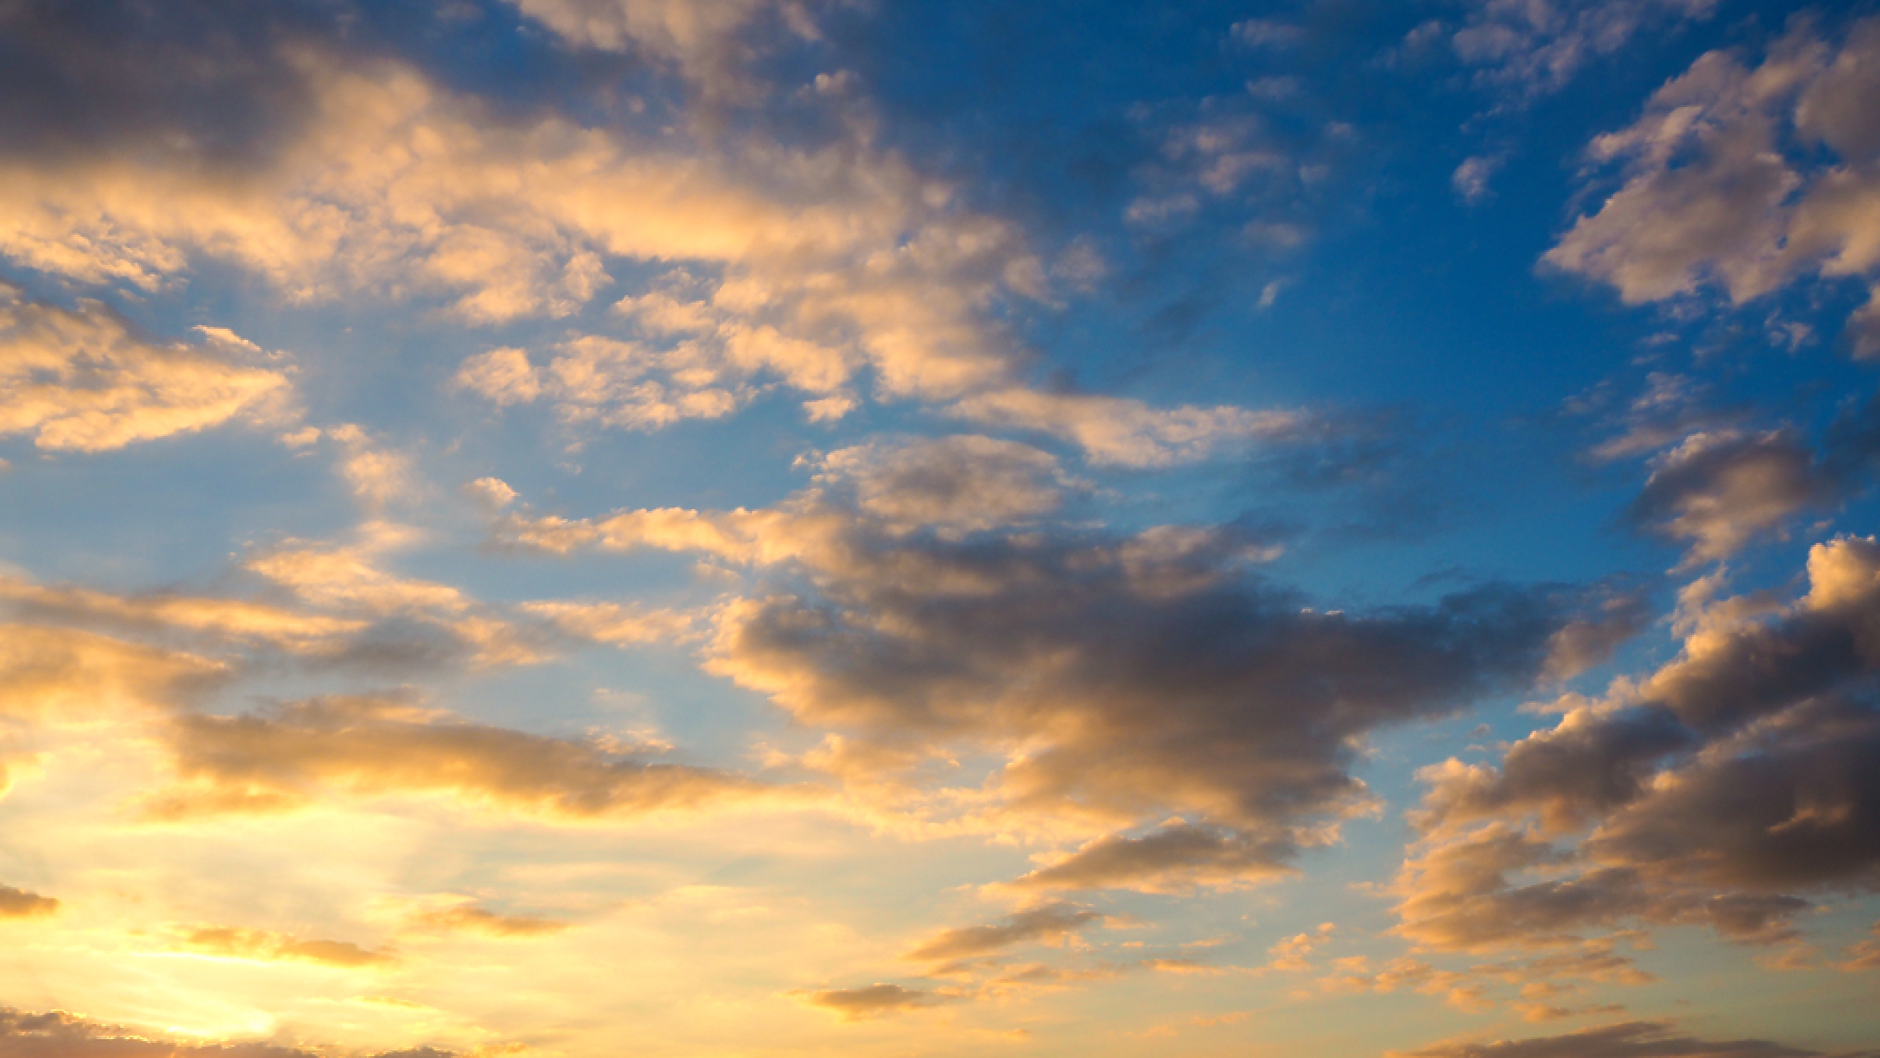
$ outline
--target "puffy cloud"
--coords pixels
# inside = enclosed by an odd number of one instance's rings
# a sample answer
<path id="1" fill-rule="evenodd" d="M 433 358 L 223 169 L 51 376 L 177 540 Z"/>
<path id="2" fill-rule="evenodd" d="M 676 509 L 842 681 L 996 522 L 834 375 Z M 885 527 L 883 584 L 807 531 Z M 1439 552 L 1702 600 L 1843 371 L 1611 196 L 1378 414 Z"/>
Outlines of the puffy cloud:
<path id="1" fill-rule="evenodd" d="M 817 991 L 803 994 L 806 1002 L 835 1012 L 846 1021 L 857 1021 L 932 1006 L 946 1001 L 949 997 L 940 993 L 905 988 L 895 984 L 879 983 L 861 988 Z"/>
<path id="2" fill-rule="evenodd" d="M 592 742 L 561 739 L 462 721 L 394 699 L 337 696 L 282 705 L 261 714 L 226 716 L 191 714 L 175 717 L 168 735 L 182 784 L 151 796 L 145 810 L 161 819 L 212 813 L 282 811 L 313 804 L 323 796 L 445 795 L 466 802 L 563 821 L 599 820 L 720 803 L 756 800 L 775 791 L 736 776 L 688 766 L 639 763 Z"/>
<path id="3" fill-rule="evenodd" d="M 1714 1041 L 1679 1035 L 1670 1022 L 1630 1022 L 1575 1032 L 1562 1036 L 1486 1042 L 1452 1042 L 1408 1052 L 1388 1052 L 1395 1058 L 1808 1058 L 1820 1052 L 1801 1050 L 1762 1040 Z"/>
<path id="4" fill-rule="evenodd" d="M 986 955 L 1023 943 L 1053 941 L 1073 935 L 1083 926 L 1104 920 L 1104 916 L 1092 910 L 1065 903 L 1050 903 L 1017 912 L 1000 923 L 950 929 L 937 934 L 906 953 L 907 959 L 923 961 L 947 961 Z"/>
<path id="5" fill-rule="evenodd" d="M 1651 475 L 1625 515 L 1630 524 L 1690 545 L 1683 567 L 1726 558 L 1758 539 L 1785 532 L 1801 512 L 1830 508 L 1862 491 L 1880 457 L 1880 400 L 1846 406 L 1815 441 L 1789 425 L 1763 430 L 1744 429 L 1737 417 L 1698 409 L 1689 379 L 1655 374 L 1650 389 L 1617 418 L 1624 432 L 1594 447 L 1591 457 L 1604 461 L 1664 449 L 1650 460 Z"/>
<path id="6" fill-rule="evenodd" d="M 0 434 L 30 434 L 41 449 L 96 452 L 217 426 L 239 419 L 265 421 L 283 418 L 292 388 L 286 373 L 242 363 L 254 348 L 225 331 L 207 329 L 205 344 L 159 344 L 139 336 L 127 321 L 96 301 L 82 300 L 72 310 L 27 298 L 16 289 L 0 283 Z"/>
<path id="7" fill-rule="evenodd" d="M 1310 969 L 1306 957 L 1324 942 L 1335 929 L 1332 923 L 1323 923 L 1314 932 L 1297 934 L 1277 942 L 1269 948 L 1266 968 L 1276 970 L 1298 972 Z"/>
<path id="8" fill-rule="evenodd" d="M 8 886 L 0 885 L 0 919 L 41 917 L 55 913 L 61 903 L 56 899 Z"/>
<path id="9" fill-rule="evenodd" d="M 14 143 L 0 158 L 0 252 L 21 265 L 85 283 L 164 289 L 207 258 L 259 273 L 296 300 L 363 291 L 394 299 L 445 298 L 456 315 L 479 323 L 576 312 L 608 286 L 607 257 L 682 265 L 619 301 L 618 323 L 632 334 L 576 334 L 543 354 L 503 346 L 465 361 L 455 383 L 502 405 L 548 398 L 564 420 L 640 429 L 730 413 L 772 382 L 803 391 L 808 415 L 826 421 L 854 405 L 853 382 L 865 369 L 879 397 L 944 403 L 971 420 L 1046 431 L 1086 446 L 1099 461 L 1158 466 L 1284 431 L 1289 414 L 1221 407 L 1156 410 L 1131 400 L 1034 392 L 1019 377 L 1019 351 L 998 310 L 1006 300 L 1048 296 L 1039 264 L 1011 223 L 958 208 L 949 189 L 866 143 L 846 141 L 815 150 L 780 147 L 747 129 L 704 151 L 684 136 L 586 127 L 561 117 L 504 118 L 391 59 L 343 61 L 308 37 L 296 43 L 261 43 L 284 87 L 246 135 L 267 141 L 224 169 L 208 163 L 187 136 L 172 150 L 137 151 L 107 138 L 55 158 Z M 565 0 L 534 12 L 574 35 L 607 45 L 605 25 L 675 26 L 717 10 L 737 24 L 747 6 Z M 253 401 L 275 373 L 221 374 L 185 415 L 172 406 L 170 432 L 223 421 Z M 1247 151 L 1212 152 L 1204 180 L 1226 189 L 1245 178 Z M 47 444 L 103 446 L 136 436 L 46 424 Z M 194 57 L 212 69 L 230 57 Z"/>
<path id="10" fill-rule="evenodd" d="M 1589 153 L 1596 163 L 1623 163 L 1626 182 L 1592 214 L 1580 218 L 1543 259 L 1548 266 L 1611 283 L 1627 303 L 1657 301 L 1715 286 L 1738 305 L 1774 291 L 1803 276 L 1863 277 L 1871 283 L 1880 267 L 1880 224 L 1880 138 L 1874 137 L 1874 62 L 1880 54 L 1880 20 L 1854 24 L 1840 48 L 1825 42 L 1805 23 L 1770 48 L 1761 64 L 1752 68 L 1727 52 L 1709 52 L 1655 94 L 1634 126 L 1596 138 Z M 1857 356 L 1880 351 L 1865 309 L 1849 327 Z"/>
<path id="11" fill-rule="evenodd" d="M 1875 705 L 1880 643 L 1880 543 L 1844 537 L 1810 550 L 1810 590 L 1793 604 L 1774 610 L 1716 602 L 1713 613 L 1684 616 L 1685 648 L 1675 660 L 1643 678 L 1617 680 L 1606 700 L 1575 705 L 1558 724 L 1512 745 L 1497 768 L 1451 761 L 1424 771 L 1430 790 L 1417 821 L 1426 837 L 1398 878 L 1400 932 L 1426 944 L 1451 948 L 1562 942 L 1581 930 L 1637 921 L 1652 924 L 1697 922 L 1744 940 L 1771 941 L 1793 936 L 1791 921 L 1817 892 L 1864 891 L 1880 878 L 1880 789 L 1873 764 L 1880 759 L 1880 711 Z"/>
<path id="12" fill-rule="evenodd" d="M 1696 433 L 1655 461 L 1651 477 L 1630 509 L 1630 518 L 1665 535 L 1691 542 L 1689 563 L 1727 558 L 1750 540 L 1785 525 L 1796 512 L 1825 501 L 1835 488 L 1817 472 L 1812 453 L 1792 431 L 1779 430 L 1756 434 L 1724 431 Z"/>
<path id="13" fill-rule="evenodd" d="M 381 966 L 393 962 L 393 957 L 385 952 L 369 950 L 351 943 L 327 939 L 305 940 L 288 935 L 256 930 L 225 927 L 208 927 L 190 931 L 179 941 L 183 949 L 204 954 L 260 961 L 299 961 L 344 968 Z"/>

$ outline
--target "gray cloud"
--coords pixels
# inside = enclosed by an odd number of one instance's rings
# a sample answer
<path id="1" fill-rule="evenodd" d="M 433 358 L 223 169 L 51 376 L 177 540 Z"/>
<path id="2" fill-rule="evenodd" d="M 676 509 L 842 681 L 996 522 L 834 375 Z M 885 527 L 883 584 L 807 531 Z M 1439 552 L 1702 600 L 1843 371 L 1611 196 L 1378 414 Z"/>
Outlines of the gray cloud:
<path id="1" fill-rule="evenodd" d="M 908 959 L 926 961 L 944 961 L 984 955 L 1022 943 L 1053 940 L 1072 934 L 1085 925 L 1103 920 L 1104 916 L 1092 910 L 1065 903 L 1052 903 L 1017 912 L 1001 923 L 949 929 L 923 942 L 905 955 Z"/>
<path id="2" fill-rule="evenodd" d="M 1464 1042 L 1448 1043 L 1408 1052 L 1390 1052 L 1402 1058 L 1809 1058 L 1819 1052 L 1796 1049 L 1764 1040 L 1714 1041 L 1679 1035 L 1670 1022 L 1630 1022 L 1580 1031 L 1561 1036 L 1498 1041 L 1482 1043 Z"/>
<path id="3" fill-rule="evenodd" d="M 158 819 L 227 812 L 287 811 L 329 795 L 449 794 L 466 803 L 569 820 L 596 819 L 787 795 L 738 776 L 681 765 L 639 763 L 592 743 L 560 739 L 466 722 L 392 698 L 330 697 L 285 704 L 260 715 L 219 716 L 196 714 L 175 717 L 168 736 L 183 783 L 149 798 L 145 810 Z"/>
<path id="4" fill-rule="evenodd" d="M 765 584 L 718 612 L 707 667 L 768 695 L 799 720 L 837 736 L 846 751 L 821 758 L 846 778 L 877 780 L 916 770 L 928 760 L 965 751 L 1005 758 L 984 789 L 996 798 L 987 818 L 1047 815 L 1113 831 L 1184 815 L 1191 830 L 1110 841 L 1030 878 L 1028 885 L 1214 885 L 1272 872 L 1302 843 L 1322 843 L 1340 818 L 1370 806 L 1369 793 L 1349 772 L 1357 742 L 1378 727 L 1444 714 L 1480 695 L 1533 680 L 1564 645 L 1555 638 L 1578 617 L 1607 621 L 1602 598 L 1586 616 L 1576 594 L 1493 585 L 1449 597 L 1435 606 L 1324 613 L 1253 575 L 1251 561 L 1271 555 L 1232 527 L 1159 527 L 1130 537 L 1049 525 L 1011 532 L 911 533 L 812 489 L 773 509 L 752 511 L 628 510 L 590 521 L 514 514 L 497 524 L 500 541 L 554 551 L 659 549 L 702 552 L 748 568 Z"/>
<path id="5" fill-rule="evenodd" d="M 1293 847 L 1284 842 L 1262 842 L 1234 832 L 1177 824 L 1162 827 L 1142 836 L 1110 835 L 1089 843 L 1061 859 L 1016 879 L 1012 885 L 1029 889 L 1166 888 L 1250 878 L 1284 873 Z"/>
<path id="6" fill-rule="evenodd" d="M 805 1002 L 833 1011 L 848 1021 L 862 1020 L 936 1005 L 946 1001 L 948 997 L 934 992 L 908 989 L 898 985 L 880 983 L 860 988 L 816 991 L 804 994 Z"/>
<path id="7" fill-rule="evenodd" d="M 1689 631 L 1683 654 L 1647 677 L 1617 682 L 1608 701 L 1576 706 L 1556 726 L 1514 744 L 1496 768 L 1451 761 L 1423 772 L 1432 789 L 1416 819 L 1427 838 L 1398 879 L 1400 931 L 1429 945 L 1459 947 L 1558 942 L 1585 928 L 1611 928 L 1629 920 L 1655 924 L 1702 923 L 1738 939 L 1769 942 L 1794 936 L 1793 919 L 1817 892 L 1866 892 L 1880 880 L 1880 543 L 1845 537 L 1811 550 L 1809 592 L 1789 607 L 1745 607 L 1730 599 L 1684 615 Z"/>

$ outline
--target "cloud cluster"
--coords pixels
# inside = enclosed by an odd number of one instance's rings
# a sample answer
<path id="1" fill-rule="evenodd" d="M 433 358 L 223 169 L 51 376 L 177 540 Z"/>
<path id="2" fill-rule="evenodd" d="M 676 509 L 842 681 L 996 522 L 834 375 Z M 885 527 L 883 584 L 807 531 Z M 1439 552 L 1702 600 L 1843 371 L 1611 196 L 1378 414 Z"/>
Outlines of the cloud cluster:
<path id="1" fill-rule="evenodd" d="M 878 398 L 928 401 L 974 422 L 1044 432 L 1082 446 L 1099 462 L 1161 466 L 1288 432 L 1296 416 L 1224 406 L 1157 409 L 1128 398 L 1037 391 L 1023 379 L 1018 345 L 1000 319 L 1003 304 L 1050 296 L 1044 269 L 1011 223 L 960 207 L 952 191 L 860 134 L 818 149 L 783 146 L 747 129 L 696 142 L 703 130 L 636 133 L 553 116 L 505 117 L 394 59 L 342 59 L 314 33 L 278 33 L 257 44 L 279 67 L 266 148 L 245 152 L 242 166 L 214 167 L 187 136 L 176 149 L 139 152 L 104 139 L 77 153 L 50 155 L 24 144 L 0 152 L 0 253 L 17 264 L 83 283 L 166 290 L 208 260 L 258 273 L 295 300 L 318 300 L 356 291 L 409 302 L 443 298 L 457 317 L 482 324 L 575 313 L 613 285 L 609 260 L 663 263 L 667 273 L 617 301 L 616 329 L 573 335 L 549 349 L 494 348 L 463 363 L 456 384 L 502 405 L 548 400 L 564 420 L 639 429 L 728 414 L 768 385 L 798 390 L 812 419 L 839 419 L 867 383 Z M 579 42 L 613 48 L 629 36 L 687 56 L 769 4 L 542 0 L 523 7 Z M 228 418 L 269 375 L 232 375 L 181 430 Z M 229 56 L 193 56 L 212 72 Z"/>
<path id="2" fill-rule="evenodd" d="M 0 435 L 30 434 L 38 448 L 54 451 L 96 452 L 214 427 L 239 419 L 262 422 L 285 418 L 293 387 L 284 371 L 248 364 L 258 350 L 226 330 L 203 328 L 199 344 L 157 343 L 140 336 L 127 321 L 98 302 L 83 299 L 71 310 L 28 298 L 17 289 L 0 282 Z"/>
<path id="3" fill-rule="evenodd" d="M 1297 847 L 1329 841 L 1340 818 L 1370 809 L 1371 797 L 1349 771 L 1358 742 L 1376 728 L 1446 713 L 1489 691 L 1518 686 L 1540 673 L 1575 601 L 1546 592 L 1490 586 L 1436 604 L 1363 613 L 1318 612 L 1253 575 L 1253 564 L 1270 553 L 1232 528 L 1161 527 L 1126 536 L 1056 525 L 914 533 L 901 521 L 914 509 L 961 530 L 951 499 L 935 503 L 934 460 L 944 467 L 941 497 L 951 497 L 959 480 L 1010 482 L 1015 460 L 1035 474 L 1048 464 L 1004 446 L 955 444 L 884 458 L 874 451 L 824 463 L 861 467 L 860 487 L 846 494 L 835 481 L 762 511 L 630 510 L 591 520 L 518 513 L 496 523 L 499 541 L 549 551 L 656 549 L 700 553 L 747 568 L 761 586 L 719 608 L 706 652 L 708 669 L 768 695 L 798 720 L 831 736 L 806 762 L 879 790 L 903 789 L 889 780 L 959 754 L 989 763 L 983 785 L 932 803 L 971 804 L 1012 826 L 1054 821 L 1107 836 L 1041 866 L 1016 884 L 1043 889 L 1182 887 L 1273 874 Z M 1031 502 L 1007 504 L 1007 517 L 1029 516 Z M 963 453 L 980 465 L 969 473 L 954 461 Z"/>
<path id="4" fill-rule="evenodd" d="M 1531 98 L 1559 90 L 1590 60 L 1617 52 L 1642 31 L 1680 20 L 1706 18 L 1717 4 L 1714 0 L 1506 0 L 1472 0 L 1460 25 L 1426 24 L 1413 35 L 1420 40 L 1442 35 L 1462 62 L 1477 69 L 1478 82 Z"/>
<path id="5" fill-rule="evenodd" d="M 1657 92 L 1633 126 L 1595 138 L 1589 153 L 1594 164 L 1622 166 L 1625 183 L 1590 215 L 1581 217 L 1543 259 L 1546 266 L 1610 283 L 1627 303 L 1659 301 L 1715 287 L 1736 305 L 1772 293 L 1802 277 L 1849 278 L 1873 285 L 1880 276 L 1880 224 L 1880 137 L 1874 109 L 1880 86 L 1874 72 L 1880 52 L 1880 21 L 1869 19 L 1853 25 L 1839 46 L 1824 40 L 1805 22 L 1769 48 L 1761 64 L 1751 67 L 1729 52 L 1710 52 Z M 1872 300 L 1849 321 L 1848 332 L 1856 356 L 1880 356 L 1880 310 Z"/>
<path id="6" fill-rule="evenodd" d="M 1787 606 L 1688 596 L 1683 652 L 1643 679 L 1620 679 L 1602 701 L 1572 703 L 1559 723 L 1511 746 L 1498 768 L 1452 760 L 1422 773 L 1431 787 L 1417 821 L 1425 837 L 1397 880 L 1401 933 L 1434 948 L 1473 948 L 1566 942 L 1585 930 L 1644 924 L 1701 923 L 1733 938 L 1770 943 L 1795 936 L 1792 921 L 1817 894 L 1867 890 L 1880 881 L 1880 788 L 1873 765 L 1880 754 L 1880 546 L 1873 539 L 1841 538 L 1810 550 L 1808 593 Z"/>

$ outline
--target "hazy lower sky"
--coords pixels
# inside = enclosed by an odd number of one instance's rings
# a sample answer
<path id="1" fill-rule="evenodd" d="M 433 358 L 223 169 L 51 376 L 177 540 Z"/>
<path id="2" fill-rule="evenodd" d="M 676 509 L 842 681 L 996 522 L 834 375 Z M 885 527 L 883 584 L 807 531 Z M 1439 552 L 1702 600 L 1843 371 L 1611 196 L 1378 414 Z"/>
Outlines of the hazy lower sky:
<path id="1" fill-rule="evenodd" d="M 1164 3 L 997 0 L 0 0 L 0 1058 L 1231 1056 L 1238 1058 L 1783 1058 L 1880 1056 L 1880 90 L 1880 4 L 1701 0 L 1320 0 Z"/>

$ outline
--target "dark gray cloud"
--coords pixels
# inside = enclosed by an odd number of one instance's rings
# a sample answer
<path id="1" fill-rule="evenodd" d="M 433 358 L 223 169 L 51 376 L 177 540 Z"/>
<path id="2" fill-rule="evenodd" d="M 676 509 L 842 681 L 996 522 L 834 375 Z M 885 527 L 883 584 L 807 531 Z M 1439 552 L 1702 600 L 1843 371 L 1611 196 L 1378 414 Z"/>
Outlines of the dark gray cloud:
<path id="1" fill-rule="evenodd" d="M 813 491 L 766 512 L 625 511 L 594 521 L 514 517 L 497 527 L 509 542 L 560 551 L 590 546 L 701 551 L 750 566 L 767 585 L 721 611 L 707 661 L 712 669 L 771 696 L 800 721 L 881 753 L 848 752 L 842 761 L 881 777 L 940 755 L 974 751 L 1006 758 L 990 784 L 1004 810 L 1137 827 L 1178 814 L 1217 833 L 1219 844 L 1176 831 L 1158 838 L 1122 839 L 1098 852 L 1105 885 L 1126 884 L 1125 859 L 1139 864 L 1138 883 L 1183 869 L 1171 853 L 1191 854 L 1188 876 L 1269 873 L 1301 843 L 1323 841 L 1327 824 L 1370 805 L 1368 791 L 1349 771 L 1360 739 L 1380 727 L 1446 714 L 1487 693 L 1523 686 L 1541 672 L 1585 599 L 1581 594 L 1493 585 L 1455 594 L 1432 606 L 1324 613 L 1254 574 L 1251 560 L 1266 554 L 1231 527 L 1164 527 L 1126 536 L 1059 527 L 950 536 L 891 531 Z M 1067 879 L 1091 861 L 1046 876 Z"/>
<path id="2" fill-rule="evenodd" d="M 1679 1035 L 1671 1023 L 1637 1021 L 1601 1027 L 1558 1036 L 1476 1043 L 1470 1042 L 1447 1043 L 1409 1052 L 1391 1052 L 1405 1058 L 1809 1058 L 1820 1052 L 1797 1049 L 1769 1041 L 1750 1039 L 1718 1041 Z"/>
<path id="3" fill-rule="evenodd" d="M 281 60 L 276 49 L 287 40 L 332 30 L 314 3 L 252 5 L 233 0 L 187 0 L 161 3 L 121 0 L 74 4 L 45 0 L 8 0 L 0 5 L 0 141 L 6 154 L 34 154 L 55 161 L 103 150 L 153 151 L 204 164 L 232 176 L 283 145 L 313 105 L 304 70 Z"/>

